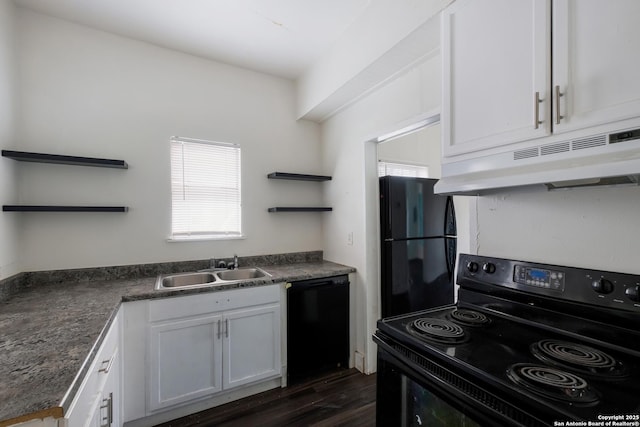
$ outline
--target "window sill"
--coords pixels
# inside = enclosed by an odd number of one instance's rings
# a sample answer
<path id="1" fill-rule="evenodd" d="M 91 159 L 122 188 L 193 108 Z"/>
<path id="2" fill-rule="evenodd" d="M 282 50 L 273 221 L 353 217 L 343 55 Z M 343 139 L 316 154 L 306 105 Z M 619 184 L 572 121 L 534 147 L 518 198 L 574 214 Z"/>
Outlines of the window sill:
<path id="1" fill-rule="evenodd" d="M 241 240 L 246 239 L 246 235 L 234 235 L 232 236 L 201 236 L 179 237 L 171 237 L 167 238 L 167 242 L 172 243 L 194 242 L 207 241 L 233 240 Z"/>

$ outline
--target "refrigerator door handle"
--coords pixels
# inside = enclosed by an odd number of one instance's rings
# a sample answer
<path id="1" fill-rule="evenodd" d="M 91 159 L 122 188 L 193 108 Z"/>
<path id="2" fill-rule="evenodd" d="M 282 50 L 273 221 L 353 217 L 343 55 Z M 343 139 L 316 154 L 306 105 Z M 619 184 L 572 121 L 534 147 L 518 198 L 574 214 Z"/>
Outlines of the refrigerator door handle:
<path id="1" fill-rule="evenodd" d="M 444 229 L 444 234 L 447 235 L 451 234 L 453 235 L 457 235 L 457 227 L 455 215 L 455 210 L 453 202 L 453 198 L 451 196 L 447 196 L 445 208 Z M 451 225 L 451 228 L 448 226 Z"/>
<path id="2" fill-rule="evenodd" d="M 447 272 L 449 276 L 451 276 L 453 272 L 452 266 L 452 262 L 450 254 L 448 248 L 445 248 L 447 268 Z M 448 245 L 449 244 L 445 245 L 448 246 Z"/>
<path id="3" fill-rule="evenodd" d="M 457 227 L 455 213 L 455 209 L 452 196 L 448 196 L 446 201 L 445 224 L 445 234 L 453 233 L 452 239 L 446 239 L 445 252 L 448 273 L 452 277 L 455 269 L 456 255 L 457 250 L 450 251 L 449 245 L 456 244 L 452 242 L 456 242 L 455 237 L 457 233 Z"/>
<path id="4" fill-rule="evenodd" d="M 449 249 L 449 245 L 457 243 L 457 239 L 454 237 L 452 238 L 447 238 L 445 241 L 445 253 L 447 268 L 447 272 L 449 276 L 453 275 L 455 269 L 456 255 L 456 250 L 453 250 L 453 254 Z"/>

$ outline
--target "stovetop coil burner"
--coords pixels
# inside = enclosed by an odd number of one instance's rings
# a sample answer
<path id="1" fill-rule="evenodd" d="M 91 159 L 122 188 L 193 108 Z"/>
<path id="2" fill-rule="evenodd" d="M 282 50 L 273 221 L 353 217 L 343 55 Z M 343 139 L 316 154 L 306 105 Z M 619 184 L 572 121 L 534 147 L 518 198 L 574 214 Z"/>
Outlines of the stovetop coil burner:
<path id="1" fill-rule="evenodd" d="M 430 318 L 418 318 L 406 325 L 408 331 L 412 334 L 422 339 L 431 340 L 443 343 L 455 344 L 463 342 L 466 340 L 466 336 L 462 327 L 454 323 L 444 319 Z"/>
<path id="2" fill-rule="evenodd" d="M 557 340 L 541 340 L 531 345 L 531 351 L 536 357 L 542 361 L 578 372 L 582 374 L 611 377 L 622 377 L 626 375 L 626 371 L 621 363 L 607 353 L 585 345 Z"/>
<path id="3" fill-rule="evenodd" d="M 598 394 L 589 386 L 586 380 L 579 376 L 553 367 L 527 364 L 514 364 L 507 371 L 507 375 L 511 381 L 540 396 L 560 401 L 587 406 L 595 405 L 599 400 Z"/>
<path id="4" fill-rule="evenodd" d="M 449 314 L 452 321 L 468 326 L 481 326 L 486 325 L 490 323 L 490 319 L 484 314 L 474 310 L 464 309 L 456 309 Z"/>

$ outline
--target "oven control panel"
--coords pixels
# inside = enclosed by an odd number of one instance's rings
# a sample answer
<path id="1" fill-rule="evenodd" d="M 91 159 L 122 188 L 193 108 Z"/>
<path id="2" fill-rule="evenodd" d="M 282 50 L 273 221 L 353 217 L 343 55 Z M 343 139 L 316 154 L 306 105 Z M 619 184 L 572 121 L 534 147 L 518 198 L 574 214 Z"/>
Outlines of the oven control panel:
<path id="1" fill-rule="evenodd" d="M 534 268 L 516 264 L 514 268 L 513 278 L 514 282 L 529 286 L 549 289 L 557 291 L 563 291 L 565 279 L 564 272 L 556 270 L 551 270 L 539 268 Z"/>
<path id="2" fill-rule="evenodd" d="M 585 269 L 474 255 L 460 254 L 458 269 L 457 282 L 462 288 L 475 289 L 479 287 L 494 289 L 497 293 L 501 289 L 508 288 L 521 292 L 567 301 L 640 313 L 640 275 Z"/>

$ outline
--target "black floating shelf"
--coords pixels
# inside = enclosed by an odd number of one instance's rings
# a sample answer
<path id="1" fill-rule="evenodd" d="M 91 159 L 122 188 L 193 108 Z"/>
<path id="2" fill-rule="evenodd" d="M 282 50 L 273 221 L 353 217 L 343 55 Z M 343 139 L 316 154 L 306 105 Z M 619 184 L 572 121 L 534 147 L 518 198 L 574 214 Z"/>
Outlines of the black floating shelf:
<path id="1" fill-rule="evenodd" d="M 278 172 L 274 172 L 267 175 L 269 179 L 299 180 L 304 181 L 327 181 L 332 179 L 332 176 L 316 175 L 300 174 L 292 173 Z"/>
<path id="2" fill-rule="evenodd" d="M 6 212 L 127 212 L 129 207 L 123 206 L 66 206 L 44 205 L 3 205 L 3 211 Z"/>
<path id="3" fill-rule="evenodd" d="M 6 150 L 2 150 L 2 156 L 10 158 L 18 161 L 59 164 L 85 166 L 127 169 L 128 165 L 124 160 L 120 160 L 97 158 L 62 155 L 18 151 Z"/>
<path id="4" fill-rule="evenodd" d="M 332 211 L 332 207 L 273 207 L 268 209 L 269 212 L 321 212 Z"/>

